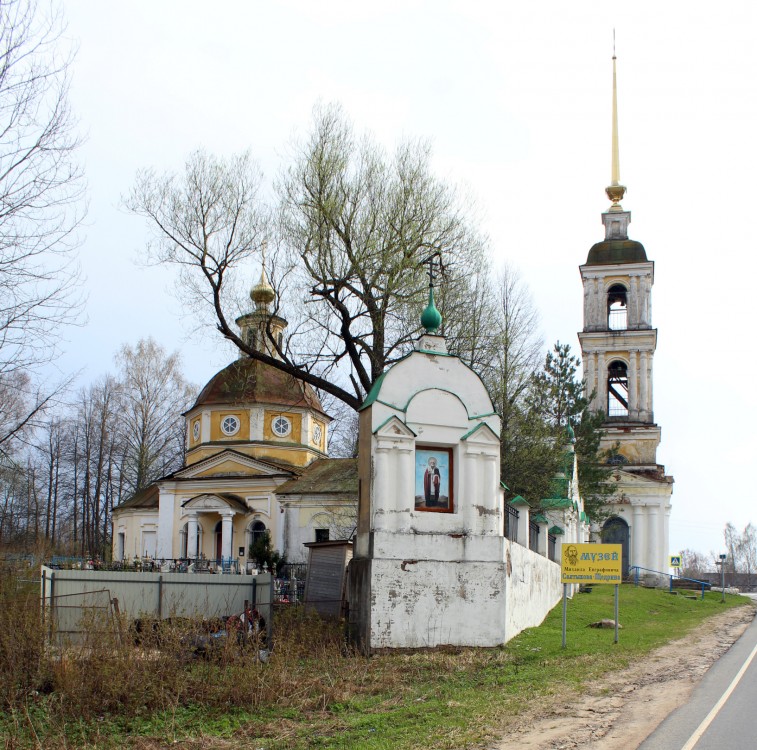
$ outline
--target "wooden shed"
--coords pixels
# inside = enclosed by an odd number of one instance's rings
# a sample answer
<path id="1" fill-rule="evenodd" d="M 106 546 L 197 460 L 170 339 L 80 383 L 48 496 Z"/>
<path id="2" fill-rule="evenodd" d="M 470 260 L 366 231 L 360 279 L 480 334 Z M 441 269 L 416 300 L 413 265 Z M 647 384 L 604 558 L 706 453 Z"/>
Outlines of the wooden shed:
<path id="1" fill-rule="evenodd" d="M 353 545 L 351 541 L 333 540 L 334 541 L 313 542 L 304 544 L 309 550 L 309 557 L 304 598 L 305 606 L 314 608 L 321 617 L 337 618 L 343 615 L 345 600 L 347 567 L 353 555 Z"/>

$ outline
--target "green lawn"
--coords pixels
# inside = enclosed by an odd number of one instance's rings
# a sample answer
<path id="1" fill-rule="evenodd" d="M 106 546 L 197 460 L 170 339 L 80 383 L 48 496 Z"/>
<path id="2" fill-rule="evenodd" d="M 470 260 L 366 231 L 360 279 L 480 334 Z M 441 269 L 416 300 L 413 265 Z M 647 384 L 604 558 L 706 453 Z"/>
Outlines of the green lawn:
<path id="1" fill-rule="evenodd" d="M 620 592 L 620 643 L 613 644 L 614 630 L 587 628 L 588 623 L 613 616 L 613 586 L 597 586 L 592 593 L 577 595 L 568 605 L 567 649 L 561 649 L 561 604 L 556 607 L 541 626 L 523 632 L 504 647 L 492 649 L 456 649 L 384 654 L 368 659 L 346 653 L 338 635 L 310 620 L 289 622 L 291 638 L 279 643 L 269 663 L 261 665 L 247 657 L 234 657 L 218 663 L 165 661 L 150 672 L 151 660 L 124 655 L 121 672 L 109 662 L 110 680 L 126 679 L 126 668 L 143 676 L 129 676 L 132 685 L 150 694 L 143 700 L 129 693 L 113 699 L 109 682 L 91 687 L 110 697 L 93 704 L 86 690 L 53 675 L 54 689 L 46 694 L 31 694 L 5 714 L 0 730 L 13 739 L 8 747 L 152 748 L 178 744 L 183 747 L 226 747 L 273 750 L 281 748 L 349 748 L 355 750 L 454 748 L 472 747 L 504 731 L 515 714 L 552 693 L 578 692 L 607 671 L 619 669 L 662 643 L 684 635 L 709 616 L 749 602 L 745 597 L 728 596 L 724 606 L 718 593 L 694 600 L 661 591 L 623 586 Z M 81 701 L 74 714 L 62 704 L 64 700 Z M 105 668 L 99 661 L 88 668 L 97 683 L 96 670 Z M 79 681 L 87 679 L 87 666 L 82 664 Z"/>

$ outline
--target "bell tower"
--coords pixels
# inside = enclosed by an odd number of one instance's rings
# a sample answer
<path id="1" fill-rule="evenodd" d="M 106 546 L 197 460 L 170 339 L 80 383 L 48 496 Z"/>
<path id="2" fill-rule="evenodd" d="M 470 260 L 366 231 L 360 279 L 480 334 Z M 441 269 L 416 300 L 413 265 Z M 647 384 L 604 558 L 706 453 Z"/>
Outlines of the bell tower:
<path id="1" fill-rule="evenodd" d="M 605 413 L 603 449 L 617 446 L 619 454 L 612 459 L 617 466 L 618 491 L 612 501 L 614 532 L 626 538 L 613 540 L 629 545 L 630 564 L 667 572 L 668 519 L 673 480 L 656 460 L 662 432 L 654 419 L 653 394 L 653 364 L 658 332 L 652 325 L 652 288 L 654 280 L 654 263 L 648 259 L 643 244 L 627 237 L 632 214 L 620 205 L 627 189 L 620 183 L 617 106 L 616 60 L 613 55 L 612 160 L 611 181 L 605 192 L 612 203 L 602 215 L 606 238 L 591 248 L 585 264 L 580 266 L 584 300 L 583 330 L 579 334 L 587 393 L 592 394 L 591 410 Z"/>

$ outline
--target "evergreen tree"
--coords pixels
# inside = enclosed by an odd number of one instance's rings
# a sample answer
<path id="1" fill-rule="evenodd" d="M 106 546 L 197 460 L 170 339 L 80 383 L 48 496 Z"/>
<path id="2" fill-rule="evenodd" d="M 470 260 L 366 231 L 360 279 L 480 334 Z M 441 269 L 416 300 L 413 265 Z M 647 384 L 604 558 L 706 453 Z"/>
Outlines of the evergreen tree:
<path id="1" fill-rule="evenodd" d="M 571 426 L 575 435 L 575 446 L 579 467 L 579 486 L 586 512 L 593 521 L 600 521 L 607 513 L 605 507 L 606 501 L 613 492 L 612 467 L 605 462 L 614 451 L 600 451 L 604 413 L 591 411 L 583 382 L 576 377 L 580 361 L 571 352 L 570 345 L 557 343 L 546 355 L 543 369 L 533 376 L 525 407 L 517 412 L 506 437 L 507 450 L 503 458 L 505 481 L 513 495 L 520 494 L 534 506 L 541 500 L 555 495 L 560 489 L 555 482 L 555 477 L 571 470 L 565 464 Z"/>

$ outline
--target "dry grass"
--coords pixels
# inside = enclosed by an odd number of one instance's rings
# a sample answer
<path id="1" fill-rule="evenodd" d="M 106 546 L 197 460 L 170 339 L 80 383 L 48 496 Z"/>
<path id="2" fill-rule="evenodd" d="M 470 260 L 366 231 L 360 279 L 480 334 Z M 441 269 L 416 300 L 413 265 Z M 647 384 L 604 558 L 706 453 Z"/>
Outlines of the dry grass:
<path id="1" fill-rule="evenodd" d="M 0 576 L 0 735 L 6 749 L 121 748 L 149 750 L 177 745 L 194 750 L 222 749 L 345 748 L 365 750 L 472 747 L 496 727 L 501 729 L 530 701 L 538 702 L 556 690 L 580 690 L 584 680 L 622 665 L 721 608 L 717 601 L 681 602 L 661 593 L 635 589 L 624 593 L 624 629 L 620 646 L 612 646 L 612 633 L 584 628 L 611 605 L 602 591 L 572 602 L 570 649 L 560 649 L 560 615 L 553 612 L 542 627 L 525 632 L 505 648 L 391 652 L 367 660 L 347 647 L 342 628 L 296 608 L 275 613 L 275 644 L 268 661 L 260 661 L 258 645 L 226 637 L 203 658 L 193 655 L 193 646 L 208 628 L 196 620 L 145 625 L 138 637 L 122 623 L 120 628 L 93 615 L 86 624 L 83 643 L 63 649 L 45 648 L 37 587 L 23 593 L 9 576 Z"/>

